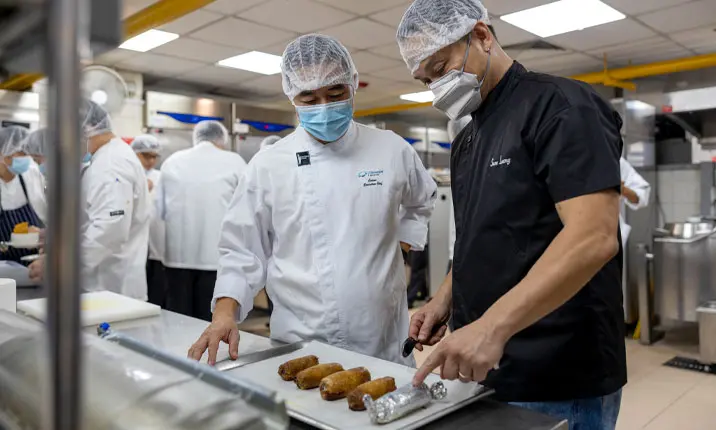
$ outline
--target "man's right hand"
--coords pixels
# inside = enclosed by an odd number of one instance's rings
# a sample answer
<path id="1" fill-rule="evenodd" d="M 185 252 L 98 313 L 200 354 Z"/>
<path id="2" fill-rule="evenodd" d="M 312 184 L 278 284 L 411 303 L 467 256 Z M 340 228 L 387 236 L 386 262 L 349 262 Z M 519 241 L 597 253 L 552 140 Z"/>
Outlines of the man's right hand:
<path id="1" fill-rule="evenodd" d="M 221 341 L 226 342 L 229 346 L 229 355 L 232 360 L 238 359 L 239 330 L 233 314 L 215 312 L 212 323 L 205 330 L 198 340 L 191 346 L 188 352 L 188 358 L 199 361 L 208 348 L 208 364 L 213 367 L 216 363 L 217 352 Z"/>
<path id="2" fill-rule="evenodd" d="M 423 345 L 430 346 L 437 344 L 444 337 L 447 330 L 447 326 L 442 326 L 434 335 L 431 333 L 434 326 L 447 319 L 449 315 L 451 304 L 449 299 L 439 294 L 428 303 L 421 308 L 411 317 L 409 335 L 412 339 L 417 339 L 419 343 L 415 347 L 418 351 L 423 351 Z"/>

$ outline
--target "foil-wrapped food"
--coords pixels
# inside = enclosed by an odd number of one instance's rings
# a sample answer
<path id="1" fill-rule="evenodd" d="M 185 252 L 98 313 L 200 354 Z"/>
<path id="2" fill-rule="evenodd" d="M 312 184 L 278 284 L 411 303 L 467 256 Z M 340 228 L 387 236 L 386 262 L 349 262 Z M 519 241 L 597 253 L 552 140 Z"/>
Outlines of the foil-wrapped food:
<path id="1" fill-rule="evenodd" d="M 438 381 L 429 387 L 424 382 L 418 386 L 410 384 L 405 385 L 394 391 L 384 395 L 374 401 L 370 395 L 364 395 L 363 401 L 373 424 L 385 424 L 396 420 L 416 410 L 428 405 L 434 400 L 439 400 L 444 399 L 447 395 L 447 389 L 442 382 Z"/>

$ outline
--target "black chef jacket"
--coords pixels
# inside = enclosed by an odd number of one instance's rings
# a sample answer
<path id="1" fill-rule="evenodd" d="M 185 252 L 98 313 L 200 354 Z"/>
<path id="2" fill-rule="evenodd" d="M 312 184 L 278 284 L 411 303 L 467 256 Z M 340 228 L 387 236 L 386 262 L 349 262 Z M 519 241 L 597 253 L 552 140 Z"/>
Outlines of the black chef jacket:
<path id="1" fill-rule="evenodd" d="M 529 72 L 516 61 L 473 115 L 473 121 L 456 138 L 451 159 L 452 188 L 457 236 L 453 269 L 453 323 L 457 329 L 479 319 L 495 302 L 523 279 L 563 227 L 555 207 L 556 202 L 609 189 L 620 190 L 621 120 L 616 112 L 587 85 L 568 79 Z M 626 366 L 621 281 L 622 252 L 620 239 L 619 255 L 606 264 L 585 287 L 563 306 L 514 336 L 506 345 L 499 370 L 490 372 L 485 383 L 496 390 L 497 397 L 506 401 L 555 401 L 602 396 L 615 392 L 626 383 Z"/>

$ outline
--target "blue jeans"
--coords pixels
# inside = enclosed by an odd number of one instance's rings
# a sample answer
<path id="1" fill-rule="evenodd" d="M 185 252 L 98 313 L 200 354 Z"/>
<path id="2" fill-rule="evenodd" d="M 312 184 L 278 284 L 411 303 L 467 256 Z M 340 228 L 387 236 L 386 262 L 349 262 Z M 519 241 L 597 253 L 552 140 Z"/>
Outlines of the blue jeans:
<path id="1" fill-rule="evenodd" d="M 540 412 L 558 418 L 568 420 L 570 430 L 614 430 L 615 428 L 620 408 L 622 391 L 620 390 L 607 396 L 569 401 L 551 402 L 515 402 L 510 404 L 517 406 Z"/>

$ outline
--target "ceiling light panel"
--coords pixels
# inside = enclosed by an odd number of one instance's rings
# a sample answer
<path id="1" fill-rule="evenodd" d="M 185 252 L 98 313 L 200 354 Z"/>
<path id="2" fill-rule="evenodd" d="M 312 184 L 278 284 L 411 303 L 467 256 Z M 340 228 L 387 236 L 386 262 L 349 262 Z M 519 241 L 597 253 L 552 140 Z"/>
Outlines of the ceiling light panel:
<path id="1" fill-rule="evenodd" d="M 541 37 L 549 37 L 600 25 L 624 19 L 626 16 L 622 13 L 598 0 L 562 0 L 502 16 L 499 19 Z"/>
<path id="2" fill-rule="evenodd" d="M 179 38 L 178 34 L 166 32 L 161 30 L 151 29 L 132 38 L 124 42 L 119 48 L 129 50 L 140 52 L 146 52 L 160 46 Z"/>
<path id="3" fill-rule="evenodd" d="M 421 103 L 432 102 L 434 99 L 434 94 L 430 91 L 425 91 L 421 92 L 406 94 L 400 95 L 400 99 L 413 102 Z"/>
<path id="4" fill-rule="evenodd" d="M 232 57 L 222 60 L 217 63 L 218 66 L 226 67 L 244 70 L 265 75 L 273 75 L 281 72 L 281 57 L 276 55 L 269 54 L 257 51 L 254 51 Z"/>

